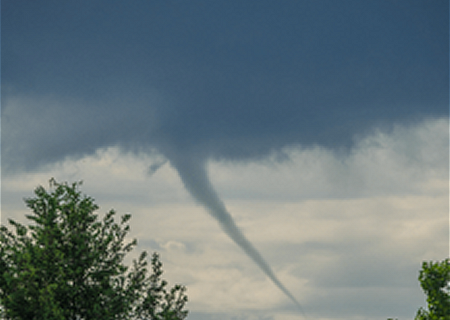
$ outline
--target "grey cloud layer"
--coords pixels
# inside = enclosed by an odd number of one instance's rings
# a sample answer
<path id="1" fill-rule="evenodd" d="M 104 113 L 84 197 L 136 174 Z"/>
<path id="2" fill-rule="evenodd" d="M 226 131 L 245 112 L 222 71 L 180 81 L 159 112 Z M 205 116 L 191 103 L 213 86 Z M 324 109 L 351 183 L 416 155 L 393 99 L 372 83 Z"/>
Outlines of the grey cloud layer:
<path id="1" fill-rule="evenodd" d="M 319 144 L 335 147 L 350 145 L 354 133 L 362 134 L 376 124 L 448 114 L 448 2 L 416 2 L 350 1 L 343 4 L 334 1 L 308 2 L 289 1 L 279 4 L 269 1 L 250 2 L 230 1 L 153 2 L 141 1 L 111 5 L 104 1 L 78 1 L 74 3 L 57 3 L 46 1 L 36 5 L 21 1 L 6 1 L 3 5 L 2 38 L 2 143 L 5 168 L 22 165 L 28 168 L 63 158 L 68 155 L 90 153 L 97 148 L 117 144 L 129 149 L 150 146 L 164 152 L 168 149 L 194 153 L 201 157 L 241 159 L 265 155 L 286 145 L 299 144 Z M 38 143 L 40 151 L 32 147 Z"/>

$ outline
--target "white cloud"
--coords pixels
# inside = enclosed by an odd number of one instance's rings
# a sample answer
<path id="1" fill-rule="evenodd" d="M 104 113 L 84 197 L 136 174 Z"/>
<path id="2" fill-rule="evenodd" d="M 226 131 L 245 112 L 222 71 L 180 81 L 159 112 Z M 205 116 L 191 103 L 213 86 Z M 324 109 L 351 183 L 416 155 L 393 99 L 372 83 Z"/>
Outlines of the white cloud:
<path id="1" fill-rule="evenodd" d="M 256 163 L 233 163 L 213 162 L 209 164 L 210 177 L 238 225 L 261 252 L 280 279 L 305 307 L 308 314 L 315 319 L 368 319 L 412 316 L 424 300 L 416 278 L 422 260 L 441 260 L 448 255 L 448 119 L 438 119 L 407 126 L 398 126 L 389 132 L 378 131 L 360 140 L 349 154 L 338 154 L 323 148 L 293 148 L 284 150 L 290 160 L 282 161 L 268 160 Z M 84 180 L 83 191 L 96 199 L 103 213 L 113 207 L 120 213 L 132 212 L 132 236 L 139 240 L 139 249 L 161 252 L 166 277 L 172 282 L 182 282 L 188 286 L 189 308 L 199 319 L 206 314 L 222 319 L 264 319 L 259 311 L 264 310 L 264 316 L 279 320 L 298 318 L 289 301 L 221 230 L 215 221 L 185 191 L 175 171 L 157 155 L 140 155 L 124 154 L 115 148 L 101 149 L 95 155 L 76 160 L 68 160 L 45 171 L 5 177 L 2 182 L 2 222 L 7 217 L 21 218 L 26 211 L 21 199 L 29 195 L 38 184 L 46 184 L 50 176 L 62 181 Z M 146 174 L 153 163 L 160 167 L 150 176 Z"/>
<path id="2" fill-rule="evenodd" d="M 286 148 L 283 152 L 288 160 L 280 161 L 278 156 L 255 163 L 214 162 L 210 164 L 211 178 L 223 197 L 238 198 L 248 197 L 293 200 L 319 198 L 344 198 L 371 197 L 375 195 L 384 195 L 421 193 L 425 183 L 430 188 L 448 178 L 448 119 L 426 120 L 416 125 L 397 126 L 389 132 L 378 131 L 356 142 L 356 146 L 348 153 L 339 153 L 320 147 L 305 149 L 293 147 Z M 436 190 L 441 190 L 439 185 Z"/>

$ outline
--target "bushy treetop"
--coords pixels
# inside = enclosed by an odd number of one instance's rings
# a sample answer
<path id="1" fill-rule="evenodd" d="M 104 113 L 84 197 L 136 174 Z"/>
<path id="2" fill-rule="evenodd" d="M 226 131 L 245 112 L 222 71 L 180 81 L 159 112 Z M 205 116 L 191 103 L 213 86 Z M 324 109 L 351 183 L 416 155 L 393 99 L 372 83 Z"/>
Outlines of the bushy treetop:
<path id="1" fill-rule="evenodd" d="M 80 183 L 57 183 L 53 178 L 50 182 L 50 192 L 39 186 L 35 191 L 35 197 L 24 200 L 33 213 L 25 216 L 33 223 L 28 227 L 10 219 L 9 223 L 13 228 L 13 232 L 5 226 L 0 226 L 0 300 L 2 318 L 14 320 L 91 320 L 132 319 L 173 320 L 184 319 L 188 312 L 184 310 L 187 300 L 186 287 L 179 285 L 167 290 L 167 282 L 161 279 L 162 273 L 162 265 L 156 252 L 151 259 L 151 274 L 148 269 L 147 254 L 144 250 L 131 267 L 124 266 L 123 259 L 137 244 L 136 239 L 126 243 L 126 237 L 130 229 L 128 224 L 131 214 L 122 215 L 119 223 L 115 222 L 115 211 L 111 210 L 100 220 L 95 212 L 98 208 L 93 198 L 82 194 L 79 190 Z"/>

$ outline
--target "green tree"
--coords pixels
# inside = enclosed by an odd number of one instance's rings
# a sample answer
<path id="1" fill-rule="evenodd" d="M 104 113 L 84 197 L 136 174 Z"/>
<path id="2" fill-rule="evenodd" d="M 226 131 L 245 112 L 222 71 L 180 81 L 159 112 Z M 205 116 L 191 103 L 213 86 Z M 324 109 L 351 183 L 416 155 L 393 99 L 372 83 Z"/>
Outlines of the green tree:
<path id="1" fill-rule="evenodd" d="M 415 318 L 417 320 L 450 320 L 450 259 L 446 259 L 441 262 L 423 262 L 419 277 L 420 284 L 427 297 L 428 311 L 423 308 L 419 309 Z"/>
<path id="2" fill-rule="evenodd" d="M 421 271 L 420 271 L 418 279 L 423 290 L 427 297 L 428 311 L 423 308 L 419 309 L 414 320 L 450 320 L 450 259 L 446 259 L 441 262 L 423 262 Z M 386 320 L 394 320 L 392 317 Z"/>
<path id="3" fill-rule="evenodd" d="M 122 216 L 119 224 L 114 221 L 115 212 L 111 209 L 101 221 L 95 212 L 98 208 L 92 198 L 81 194 L 79 187 L 80 183 L 60 184 L 51 179 L 49 192 L 39 186 L 35 191 L 35 198 L 25 199 L 26 204 L 33 212 L 25 217 L 33 222 L 28 227 L 13 220 L 9 220 L 13 231 L 4 226 L 0 226 L 0 311 L 2 319 L 15 320 L 109 320 L 113 319 L 166 320 L 177 320 L 186 318 L 188 312 L 184 309 L 187 299 L 185 286 L 177 285 L 169 289 L 166 281 L 162 279 L 162 265 L 156 252 L 151 259 L 151 273 L 148 269 L 148 257 L 145 251 L 133 263 L 132 267 L 124 266 L 123 259 L 137 244 L 136 240 L 126 243 L 125 238 L 129 230 L 129 214 Z"/>

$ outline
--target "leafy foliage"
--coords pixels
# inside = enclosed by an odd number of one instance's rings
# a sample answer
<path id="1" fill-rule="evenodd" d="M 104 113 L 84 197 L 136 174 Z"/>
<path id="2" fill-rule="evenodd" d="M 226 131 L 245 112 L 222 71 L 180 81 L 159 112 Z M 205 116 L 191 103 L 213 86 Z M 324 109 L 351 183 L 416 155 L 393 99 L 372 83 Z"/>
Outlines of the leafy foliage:
<path id="1" fill-rule="evenodd" d="M 114 221 L 115 211 L 110 210 L 100 222 L 95 212 L 98 208 L 92 198 L 82 195 L 78 189 L 80 183 L 60 184 L 51 179 L 50 184 L 52 191 L 48 192 L 41 186 L 35 190 L 36 197 L 24 200 L 33 213 L 25 217 L 34 223 L 27 227 L 13 220 L 9 220 L 14 232 L 4 226 L 0 226 L 0 301 L 2 318 L 10 320 L 75 320 L 103 319 L 176 320 L 186 318 L 188 312 L 184 310 L 187 299 L 185 286 L 177 285 L 169 290 L 166 281 L 161 278 L 163 273 L 158 254 L 153 254 L 151 261 L 152 273 L 148 271 L 147 253 L 143 252 L 130 268 L 123 264 L 123 259 L 136 245 L 136 240 L 125 243 L 126 236 L 129 231 L 130 214 L 122 216 L 119 224 Z"/>
<path id="2" fill-rule="evenodd" d="M 450 320 L 450 259 L 446 259 L 441 262 L 423 262 L 421 271 L 420 271 L 418 280 L 427 297 L 428 311 L 423 308 L 419 309 L 414 320 Z M 386 320 L 394 320 L 393 318 L 389 318 Z"/>
<path id="3" fill-rule="evenodd" d="M 419 277 L 419 280 L 422 288 L 427 296 L 428 311 L 422 308 L 420 308 L 416 316 L 415 320 L 450 320 L 450 259 L 446 259 L 441 262 L 423 262 Z"/>

